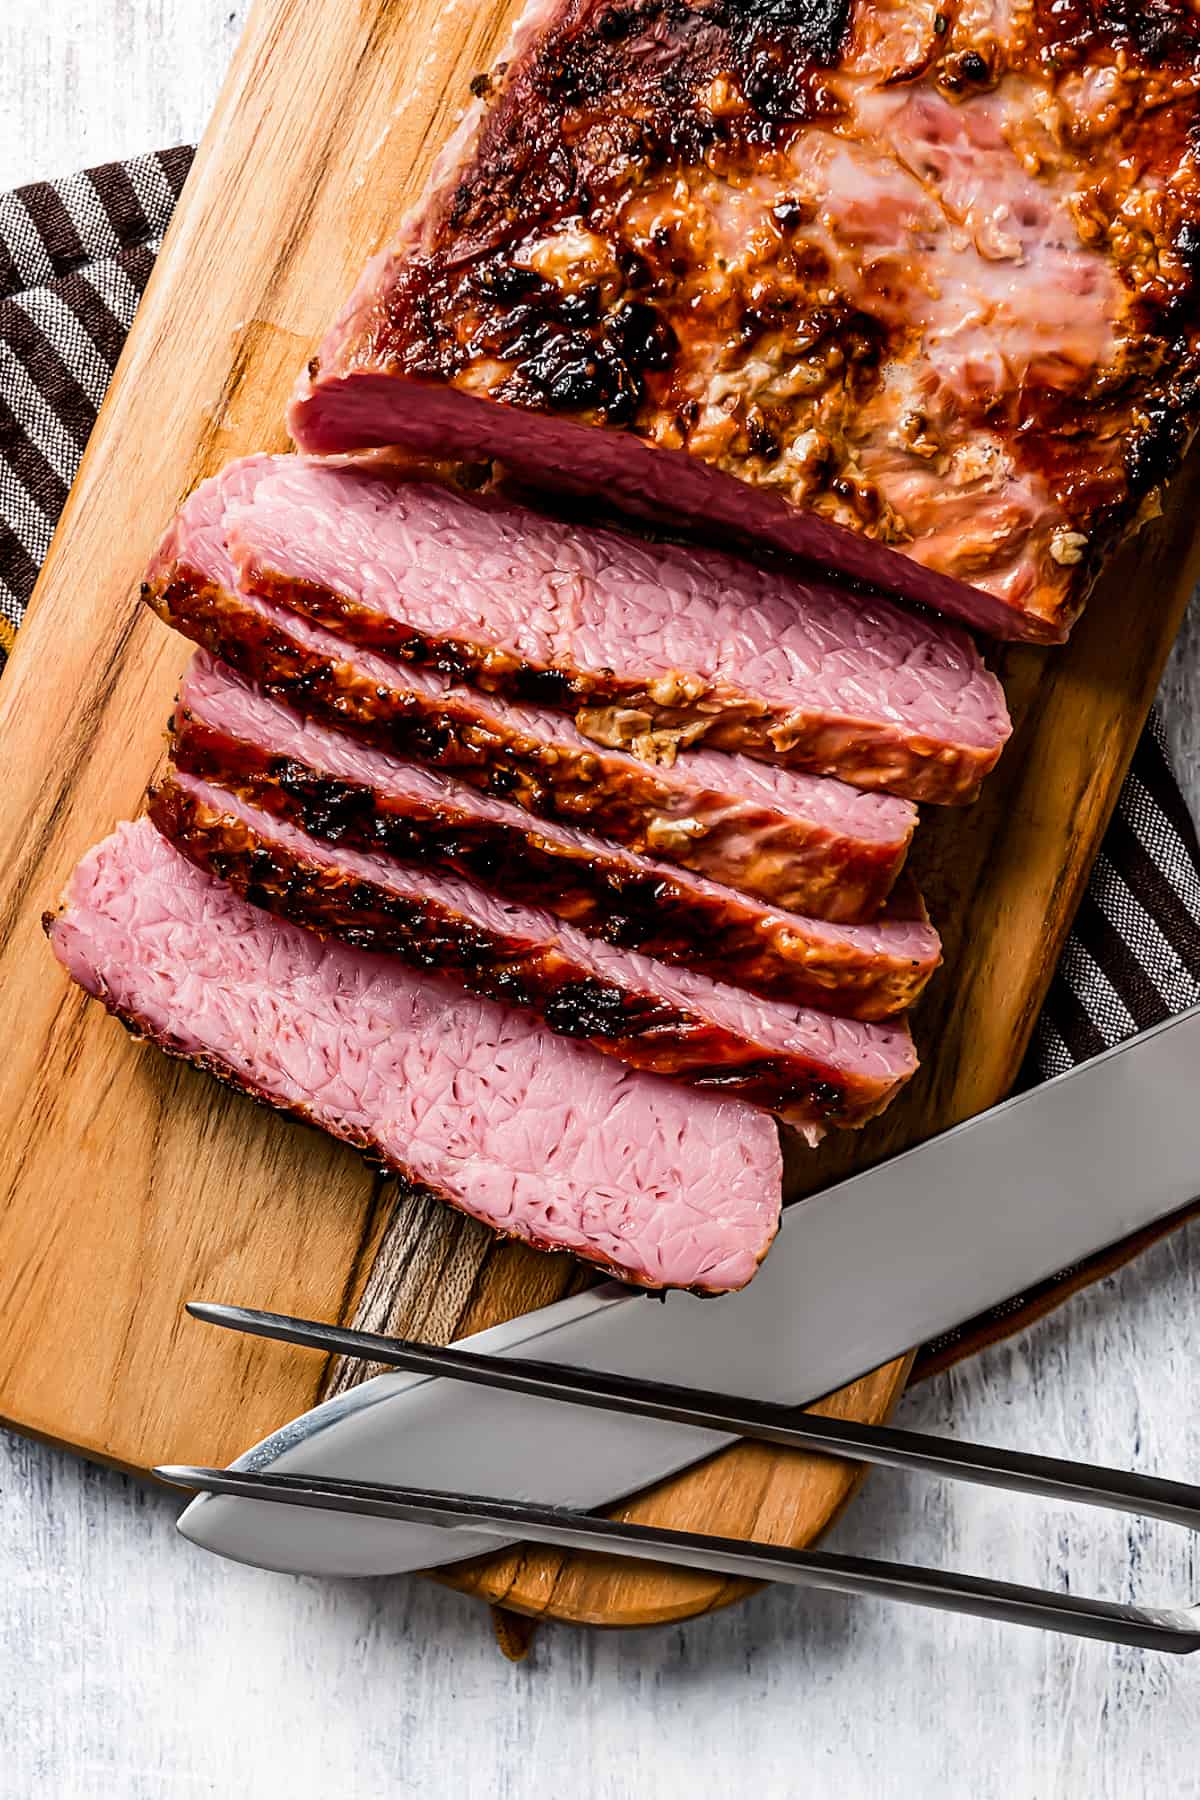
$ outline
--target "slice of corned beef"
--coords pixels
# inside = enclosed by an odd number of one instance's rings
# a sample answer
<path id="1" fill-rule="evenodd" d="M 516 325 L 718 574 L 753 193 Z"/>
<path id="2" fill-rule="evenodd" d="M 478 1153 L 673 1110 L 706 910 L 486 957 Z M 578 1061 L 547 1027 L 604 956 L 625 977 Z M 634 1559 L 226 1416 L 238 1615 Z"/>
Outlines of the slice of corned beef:
<path id="1" fill-rule="evenodd" d="M 756 899 L 568 826 L 534 819 L 522 810 L 423 767 L 386 755 L 283 706 L 201 651 L 184 678 L 172 722 L 175 764 L 318 836 L 365 851 L 382 850 L 403 863 L 444 866 L 527 905 L 539 905 L 606 942 L 690 967 L 774 998 L 863 1018 L 890 1017 L 912 1005 L 938 964 L 941 946 L 911 887 L 894 895 L 884 916 L 869 925 L 836 925 L 770 907 Z"/>
<path id="2" fill-rule="evenodd" d="M 635 507 L 728 526 L 1013 637 L 1064 639 L 1109 548 L 1150 509 L 1197 427 L 1200 26 L 1195 5 L 1176 0 L 1055 0 L 938 6 L 934 0 L 725 0 L 530 0 L 517 29 L 393 243 L 368 269 L 312 362 L 290 414 L 296 442 L 317 453 L 396 443 L 436 457 L 495 457 L 544 485 L 588 485 Z"/>
<path id="3" fill-rule="evenodd" d="M 751 1278 L 776 1233 L 782 1169 L 776 1128 L 768 1117 L 728 1096 L 694 1093 L 556 1036 L 527 1014 L 503 1008 L 387 958 L 318 938 L 250 905 L 182 857 L 146 820 L 125 826 L 86 856 L 70 880 L 61 909 L 45 919 L 54 952 L 72 977 L 138 1034 L 282 1112 L 323 1128 L 390 1166 L 415 1187 L 433 1193 L 502 1233 L 541 1249 L 569 1251 L 628 1282 L 717 1293 L 741 1287 Z"/>
<path id="4" fill-rule="evenodd" d="M 432 764 L 543 817 L 584 825 L 624 844 L 797 911 L 845 922 L 871 917 L 884 901 L 903 862 L 916 821 L 915 807 L 903 799 L 701 748 L 659 766 L 584 738 L 565 715 L 452 685 L 445 677 L 355 648 L 288 610 L 238 591 L 223 535 L 226 503 L 252 492 L 270 458 L 237 464 L 196 490 L 169 529 L 143 587 L 143 596 L 161 617 L 271 693 L 382 748 Z"/>
<path id="5" fill-rule="evenodd" d="M 618 841 L 791 908 L 848 920 L 872 916 L 887 895 L 907 852 L 917 815 L 911 803 L 721 753 L 696 749 L 670 765 L 655 765 L 584 739 L 566 716 L 485 695 L 351 647 L 287 610 L 230 590 L 176 580 L 150 596 L 160 616 L 278 698 L 384 749 L 430 764 L 537 815 L 585 825 Z"/>
<path id="6" fill-rule="evenodd" d="M 159 829 L 193 861 L 228 882 L 248 900 L 306 927 L 366 948 L 392 951 L 414 964 L 453 976 L 478 994 L 535 1011 L 553 1029 L 638 1067 L 706 1088 L 716 1087 L 772 1109 L 814 1137 L 828 1125 L 859 1126 L 884 1108 L 917 1067 L 911 1039 L 904 1022 L 864 1023 L 777 1002 L 597 941 L 544 911 L 518 906 L 448 872 L 410 869 L 386 857 L 327 844 L 192 775 L 176 771 L 152 798 L 151 815 Z"/>
<path id="7" fill-rule="evenodd" d="M 293 457 L 267 465 L 250 501 L 228 508 L 227 545 L 243 590 L 294 608 L 359 645 L 412 661 L 478 687 L 571 711 L 585 735 L 650 756 L 698 742 L 921 799 L 955 802 L 972 799 L 1011 730 L 1002 691 L 964 630 L 813 577 L 802 579 L 719 554 L 552 519 L 495 496 L 475 496 L 371 468 L 337 467 Z"/>

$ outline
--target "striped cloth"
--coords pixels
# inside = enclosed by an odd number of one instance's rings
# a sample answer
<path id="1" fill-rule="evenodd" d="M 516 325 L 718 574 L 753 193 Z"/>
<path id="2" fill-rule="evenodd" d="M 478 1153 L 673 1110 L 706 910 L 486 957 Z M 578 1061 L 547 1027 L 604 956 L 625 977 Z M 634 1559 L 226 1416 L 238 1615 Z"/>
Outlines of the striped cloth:
<path id="1" fill-rule="evenodd" d="M 191 148 L 178 148 L 94 169 L 55 183 L 40 183 L 0 196 L 0 654 L 11 645 L 87 439 L 192 160 Z"/>
<path id="2" fill-rule="evenodd" d="M 176 148 L 0 195 L 0 665 L 11 643 L 192 158 L 189 147 Z M 1145 732 L 1034 1035 L 1024 1078 L 1029 1083 L 1059 1072 L 1200 999 L 1200 844 L 1169 766 L 1157 720 Z M 1155 1230 L 1061 1275 L 926 1348 L 921 1366 L 929 1371 L 1026 1322 L 1152 1240 Z"/>

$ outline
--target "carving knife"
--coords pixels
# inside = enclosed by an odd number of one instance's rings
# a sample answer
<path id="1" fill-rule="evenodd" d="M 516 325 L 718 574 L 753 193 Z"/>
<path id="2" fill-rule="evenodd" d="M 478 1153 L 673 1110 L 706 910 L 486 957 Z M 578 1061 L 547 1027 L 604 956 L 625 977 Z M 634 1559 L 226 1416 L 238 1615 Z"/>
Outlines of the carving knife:
<path id="1" fill-rule="evenodd" d="M 516 1355 L 792 1404 L 807 1403 L 1184 1206 L 1200 1194 L 1200 1010 L 1198 1006 L 1087 1063 L 789 1209 L 777 1242 L 747 1290 L 718 1300 L 673 1293 L 662 1302 L 611 1282 L 462 1341 L 490 1356 Z M 705 1457 L 731 1441 L 717 1433 L 395 1371 L 378 1376 L 308 1412 L 241 1457 L 234 1467 L 501 1494 L 588 1510 L 614 1502 Z M 496 1536 L 211 1494 L 194 1499 L 179 1520 L 182 1534 L 207 1549 L 258 1566 L 301 1573 L 366 1576 L 416 1570 L 497 1551 Z"/>

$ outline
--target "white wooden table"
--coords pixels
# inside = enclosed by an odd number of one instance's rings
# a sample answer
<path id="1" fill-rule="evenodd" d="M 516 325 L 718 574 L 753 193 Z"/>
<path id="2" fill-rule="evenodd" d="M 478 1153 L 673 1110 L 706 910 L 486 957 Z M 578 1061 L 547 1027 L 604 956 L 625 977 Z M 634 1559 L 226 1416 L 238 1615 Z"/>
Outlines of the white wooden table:
<path id="1" fill-rule="evenodd" d="M 662 1632 L 601 1634 L 544 1628 L 531 1663 L 515 1668 L 501 1660 L 480 1607 L 419 1581 L 327 1585 L 254 1573 L 201 1556 L 173 1535 L 174 1500 L 0 1433 L 0 1797 L 4 1800 L 141 1800 L 246 1793 L 260 1800 L 352 1800 L 375 1795 L 433 1796 L 435 1800 L 629 1800 L 635 1796 L 844 1796 L 846 1800 L 1093 1800 L 1197 1793 L 1200 1675 L 1196 1665 L 896 1608 L 774 1591 L 723 1615 Z M 909 1395 L 900 1416 L 912 1426 L 1200 1478 L 1196 1364 L 1200 1356 L 1200 1231 L 1178 1235 L 1022 1337 Z M 9 0 L 0 9 L 0 188 L 198 135 L 245 11 L 245 0 Z M 1200 1598 L 1190 1547 L 1179 1531 L 1014 1500 L 876 1474 L 832 1540 L 838 1547 L 1045 1583 L 1069 1567 L 1075 1590 L 1167 1601 Z M 1194 812 L 1200 809 L 1200 621 L 1181 640 L 1163 693 L 1168 729 Z"/>

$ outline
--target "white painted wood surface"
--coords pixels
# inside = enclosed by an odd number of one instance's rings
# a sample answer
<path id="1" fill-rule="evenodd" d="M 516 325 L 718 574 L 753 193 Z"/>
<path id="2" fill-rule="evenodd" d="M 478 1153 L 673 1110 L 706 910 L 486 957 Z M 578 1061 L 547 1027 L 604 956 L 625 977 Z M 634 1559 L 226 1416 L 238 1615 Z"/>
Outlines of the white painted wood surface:
<path id="1" fill-rule="evenodd" d="M 501 1660 L 480 1607 L 417 1581 L 325 1585 L 262 1575 L 201 1557 L 172 1534 L 175 1501 L 41 1447 L 0 1435 L 0 1800 L 141 1800 L 248 1792 L 267 1800 L 350 1800 L 385 1794 L 452 1800 L 622 1800 L 645 1796 L 798 1796 L 805 1800 L 1094 1800 L 1196 1793 L 1200 1690 L 1194 1665 L 901 1609 L 774 1591 L 726 1614 L 655 1634 L 541 1631 L 532 1662 L 516 1669 Z M 1197 1362 L 1200 1358 L 1200 1230 L 1170 1240 L 1022 1337 L 911 1394 L 901 1415 L 912 1426 L 1200 1478 Z M 197 135 L 204 123 L 245 8 L 238 0 L 9 0 L 0 10 L 0 188 Z M 841 1548 L 1049 1583 L 1128 1599 L 1200 1600 L 1193 1549 L 1180 1531 L 877 1474 L 831 1541 Z M 1194 813 L 1200 810 L 1200 620 L 1193 611 L 1163 688 L 1169 735 Z"/>

